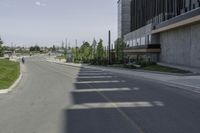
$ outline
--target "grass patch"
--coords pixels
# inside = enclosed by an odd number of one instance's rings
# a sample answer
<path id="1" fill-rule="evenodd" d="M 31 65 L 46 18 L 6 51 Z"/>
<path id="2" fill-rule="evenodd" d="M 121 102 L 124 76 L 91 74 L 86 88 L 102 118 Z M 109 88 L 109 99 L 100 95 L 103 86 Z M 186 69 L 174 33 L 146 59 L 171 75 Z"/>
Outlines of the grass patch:
<path id="1" fill-rule="evenodd" d="M 18 62 L 14 62 L 4 59 L 0 59 L 0 90 L 3 89 L 9 88 L 16 80 L 19 77 L 20 73 L 20 64 Z"/>
<path id="2" fill-rule="evenodd" d="M 161 72 L 176 73 L 191 73 L 188 71 L 182 70 L 174 68 L 163 66 L 162 66 L 155 64 L 156 65 L 152 65 L 141 68 L 142 69 L 150 71 L 157 71 Z"/>
<path id="3" fill-rule="evenodd" d="M 119 68 L 123 68 L 124 66 L 124 64 L 112 64 L 114 65 L 110 65 L 110 66 Z"/>

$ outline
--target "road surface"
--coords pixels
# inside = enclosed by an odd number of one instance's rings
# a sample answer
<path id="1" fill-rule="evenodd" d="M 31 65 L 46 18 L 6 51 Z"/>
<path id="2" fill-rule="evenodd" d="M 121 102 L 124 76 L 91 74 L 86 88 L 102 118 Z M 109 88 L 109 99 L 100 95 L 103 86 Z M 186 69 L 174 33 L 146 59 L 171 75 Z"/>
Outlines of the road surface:
<path id="1" fill-rule="evenodd" d="M 81 68 L 68 66 L 47 62 L 42 57 L 34 57 L 26 59 L 26 63 L 23 67 L 23 76 L 22 80 L 18 85 L 11 93 L 4 95 L 0 95 L 0 133 L 200 133 L 200 96 L 197 94 L 176 88 L 171 87 L 162 84 L 137 77 L 133 77 L 125 75 L 108 72 L 96 69 Z"/>

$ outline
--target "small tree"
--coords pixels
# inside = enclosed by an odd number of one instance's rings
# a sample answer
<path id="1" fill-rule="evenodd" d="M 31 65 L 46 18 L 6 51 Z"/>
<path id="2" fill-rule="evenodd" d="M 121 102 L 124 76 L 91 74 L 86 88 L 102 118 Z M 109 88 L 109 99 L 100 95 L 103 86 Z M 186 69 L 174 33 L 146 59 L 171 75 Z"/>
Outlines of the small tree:
<path id="1" fill-rule="evenodd" d="M 97 58 L 98 64 L 102 64 L 102 62 L 104 58 L 104 54 L 103 41 L 101 38 L 97 46 L 97 51 L 96 55 L 97 53 Z"/>
<path id="2" fill-rule="evenodd" d="M 90 44 L 88 42 L 84 42 L 80 49 L 82 60 L 84 62 L 88 63 L 91 58 L 92 51 L 91 50 Z"/>
<path id="3" fill-rule="evenodd" d="M 92 59 L 95 59 L 96 57 L 96 47 L 97 43 L 95 39 L 94 39 L 91 47 L 92 51 Z"/>
<path id="4" fill-rule="evenodd" d="M 2 47 L 3 42 L 1 38 L 0 39 L 0 57 L 4 56 L 3 55 L 3 45 Z"/>
<path id="5" fill-rule="evenodd" d="M 116 57 L 117 62 L 120 63 L 124 63 L 124 49 L 126 44 L 125 43 L 123 40 L 124 39 L 118 38 L 115 42 Z"/>
<path id="6" fill-rule="evenodd" d="M 33 52 L 40 52 L 40 47 L 37 45 L 30 47 L 30 51 Z"/>

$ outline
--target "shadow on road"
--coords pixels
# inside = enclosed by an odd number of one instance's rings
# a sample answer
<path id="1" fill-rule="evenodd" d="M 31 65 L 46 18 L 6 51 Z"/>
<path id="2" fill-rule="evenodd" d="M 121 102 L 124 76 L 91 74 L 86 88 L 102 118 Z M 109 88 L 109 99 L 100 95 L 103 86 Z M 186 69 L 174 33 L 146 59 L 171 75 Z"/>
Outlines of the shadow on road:
<path id="1" fill-rule="evenodd" d="M 64 111 L 64 133 L 173 133 L 178 132 L 185 133 L 191 131 L 191 126 L 193 131 L 198 131 L 198 126 L 196 123 L 193 125 L 185 123 L 184 119 L 193 121 L 193 119 L 200 115 L 194 114 L 188 115 L 188 111 L 187 111 L 182 103 L 185 102 L 191 105 L 190 101 L 186 100 L 180 99 L 180 101 L 177 100 L 177 95 L 172 93 L 169 91 L 164 91 L 157 86 L 159 85 L 149 85 L 152 83 L 146 83 L 143 81 L 135 80 L 117 75 L 107 72 L 98 70 L 82 68 L 81 69 L 77 78 L 77 82 L 74 84 L 75 88 L 71 93 L 73 100 L 73 105 Z M 177 111 L 181 111 L 181 114 L 177 113 Z M 196 110 L 195 113 L 199 113 Z M 176 103 L 173 101 L 176 100 Z M 173 109 L 177 108 L 177 110 Z"/>

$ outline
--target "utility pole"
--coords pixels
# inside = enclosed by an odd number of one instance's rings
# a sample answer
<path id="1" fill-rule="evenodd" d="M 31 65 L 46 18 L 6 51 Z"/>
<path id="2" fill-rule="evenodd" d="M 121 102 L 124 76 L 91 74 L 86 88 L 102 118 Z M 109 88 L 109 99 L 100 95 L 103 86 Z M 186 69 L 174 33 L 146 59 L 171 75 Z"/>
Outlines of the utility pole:
<path id="1" fill-rule="evenodd" d="M 108 36 L 108 53 L 109 65 L 111 65 L 111 48 L 110 50 L 111 46 L 111 31 L 109 29 Z"/>

